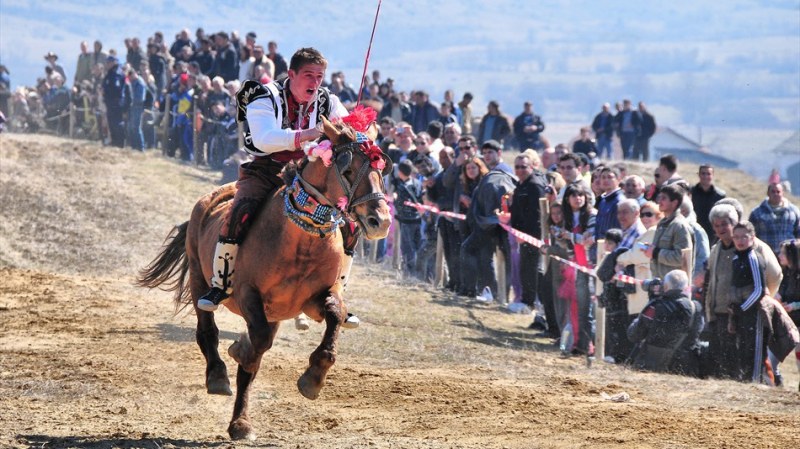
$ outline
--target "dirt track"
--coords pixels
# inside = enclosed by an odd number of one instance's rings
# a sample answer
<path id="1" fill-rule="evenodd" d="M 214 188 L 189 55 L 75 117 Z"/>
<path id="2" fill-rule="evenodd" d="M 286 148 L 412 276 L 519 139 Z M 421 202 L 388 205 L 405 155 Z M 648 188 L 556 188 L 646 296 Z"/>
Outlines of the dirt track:
<path id="1" fill-rule="evenodd" d="M 194 315 L 183 313 L 174 316 L 169 294 L 139 290 L 131 284 L 137 270 L 152 258 L 171 225 L 185 220 L 196 197 L 213 187 L 214 174 L 160 158 L 39 136 L 0 136 L 0 320 L 0 447 L 138 447 L 417 448 L 552 448 L 597 447 L 662 448 L 691 447 L 796 447 L 800 416 L 800 395 L 796 394 L 797 376 L 791 362 L 784 366 L 790 374 L 787 390 L 725 382 L 637 373 L 596 362 L 590 369 L 579 359 L 559 359 L 545 340 L 538 340 L 525 328 L 530 317 L 508 314 L 493 306 L 462 302 L 425 287 L 405 285 L 384 268 L 358 266 L 348 293 L 349 304 L 365 321 L 361 329 L 342 334 L 339 358 L 318 401 L 307 401 L 296 391 L 295 382 L 321 335 L 321 324 L 302 334 L 285 323 L 257 378 L 251 396 L 251 416 L 259 437 L 255 443 L 231 443 L 225 434 L 233 398 L 205 395 L 202 357 L 194 341 Z M 239 318 L 224 312 L 218 314 L 223 352 L 244 326 Z M 614 404 L 601 395 L 628 392 L 634 401 Z"/>

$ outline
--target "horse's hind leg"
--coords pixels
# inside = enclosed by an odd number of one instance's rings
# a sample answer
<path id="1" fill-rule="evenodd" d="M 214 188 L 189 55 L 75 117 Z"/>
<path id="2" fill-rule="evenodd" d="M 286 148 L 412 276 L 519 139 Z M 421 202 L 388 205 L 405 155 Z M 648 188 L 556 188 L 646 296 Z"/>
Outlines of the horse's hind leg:
<path id="1" fill-rule="evenodd" d="M 326 329 L 321 343 L 311 355 L 309 361 L 309 366 L 297 382 L 298 388 L 303 396 L 313 400 L 317 398 L 324 384 L 328 370 L 335 364 L 336 354 L 336 342 L 340 328 L 346 314 L 341 298 L 338 293 L 331 293 L 325 300 L 323 312 L 326 324 Z"/>
<path id="2" fill-rule="evenodd" d="M 255 434 L 247 416 L 249 391 L 253 381 L 260 367 L 262 356 L 272 345 L 279 326 L 279 322 L 271 323 L 267 321 L 260 295 L 256 291 L 247 289 L 240 303 L 242 315 L 247 323 L 248 332 L 230 347 L 228 352 L 239 364 L 237 372 L 237 388 L 233 416 L 228 428 L 228 433 L 232 439 L 255 439 Z"/>
<path id="3" fill-rule="evenodd" d="M 206 386 L 208 394 L 228 395 L 232 395 L 226 366 L 220 356 L 218 351 L 219 337 L 219 332 L 214 319 L 214 313 L 196 309 L 198 323 L 196 333 L 196 340 L 202 352 L 206 359 Z"/>

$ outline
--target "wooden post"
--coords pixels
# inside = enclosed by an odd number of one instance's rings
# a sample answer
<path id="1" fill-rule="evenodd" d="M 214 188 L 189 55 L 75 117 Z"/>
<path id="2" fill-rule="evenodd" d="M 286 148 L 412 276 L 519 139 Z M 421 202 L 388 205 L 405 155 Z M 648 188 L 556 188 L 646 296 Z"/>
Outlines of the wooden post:
<path id="1" fill-rule="evenodd" d="M 444 262 L 444 246 L 443 239 L 441 233 L 437 231 L 437 237 L 436 252 L 434 278 L 434 287 L 438 288 L 443 286 L 444 284 L 446 265 Z"/>
<path id="2" fill-rule="evenodd" d="M 70 103 L 68 112 L 69 114 L 69 138 L 72 139 L 74 135 L 74 119 L 75 105 L 72 103 Z"/>
<path id="3" fill-rule="evenodd" d="M 393 239 L 393 248 L 392 267 L 395 269 L 401 269 L 402 260 L 401 249 L 401 236 L 399 223 L 395 222 L 394 224 Z"/>
<path id="4" fill-rule="evenodd" d="M 192 100 L 191 115 L 192 137 L 192 141 L 194 161 L 194 165 L 197 166 L 199 165 L 201 160 L 202 148 L 198 148 L 199 136 L 198 124 L 199 120 L 199 116 L 197 107 L 197 103 L 198 97 L 194 94 Z"/>
<path id="5" fill-rule="evenodd" d="M 497 298 L 495 298 L 499 304 L 503 305 L 507 304 L 508 300 L 507 294 L 508 280 L 506 276 L 506 264 L 508 263 L 502 251 L 498 248 L 495 253 L 497 281 Z"/>
<path id="6" fill-rule="evenodd" d="M 596 327 L 595 350 L 595 355 L 598 360 L 603 360 L 605 356 L 605 344 L 606 322 L 606 310 L 598 306 L 595 311 L 596 313 Z M 605 255 L 604 239 L 597 240 L 597 255 L 598 265 Z M 603 289 L 603 283 L 596 277 L 596 295 L 599 296 Z"/>
<path id="7" fill-rule="evenodd" d="M 162 128 L 162 155 L 167 156 L 168 154 L 169 137 L 170 133 L 171 105 L 171 96 L 166 94 L 164 114 L 161 121 Z"/>
<path id="8" fill-rule="evenodd" d="M 545 197 L 539 199 L 540 219 L 540 224 L 542 240 L 549 244 L 550 244 L 549 238 L 550 232 L 549 220 L 550 208 L 550 204 L 547 198 Z M 539 261 L 540 269 L 541 273 L 546 274 L 547 266 L 547 256 L 541 255 Z"/>

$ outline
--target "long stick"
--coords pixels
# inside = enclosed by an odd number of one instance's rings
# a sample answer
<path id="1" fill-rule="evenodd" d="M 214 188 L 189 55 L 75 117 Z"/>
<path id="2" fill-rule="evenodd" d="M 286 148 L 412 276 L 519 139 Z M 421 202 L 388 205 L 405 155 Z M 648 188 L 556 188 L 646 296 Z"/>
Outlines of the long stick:
<path id="1" fill-rule="evenodd" d="M 358 96 L 357 105 L 360 104 L 364 85 L 364 79 L 366 75 L 367 70 L 370 57 L 371 49 L 373 41 L 380 9 L 382 0 L 378 0 L 378 4 L 373 25 L 373 27 L 370 40 L 365 59 L 364 68 L 362 74 Z"/>

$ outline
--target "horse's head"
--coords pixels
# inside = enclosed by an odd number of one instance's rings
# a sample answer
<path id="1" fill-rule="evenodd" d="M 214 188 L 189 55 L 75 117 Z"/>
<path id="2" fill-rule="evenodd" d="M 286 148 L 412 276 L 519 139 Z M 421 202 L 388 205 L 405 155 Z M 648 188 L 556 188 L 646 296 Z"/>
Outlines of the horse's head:
<path id="1" fill-rule="evenodd" d="M 343 123 L 334 124 L 322 117 L 323 133 L 331 143 L 333 153 L 330 168 L 320 159 L 309 163 L 302 174 L 309 181 L 313 178 L 317 180 L 316 187 L 328 200 L 361 226 L 367 239 L 378 239 L 387 237 L 391 222 L 391 215 L 385 196 L 383 176 L 391 172 L 392 162 L 373 142 L 377 135 L 377 128 L 373 122 L 365 134 L 368 141 L 360 142 L 365 137 L 359 137 L 353 128 Z"/>

